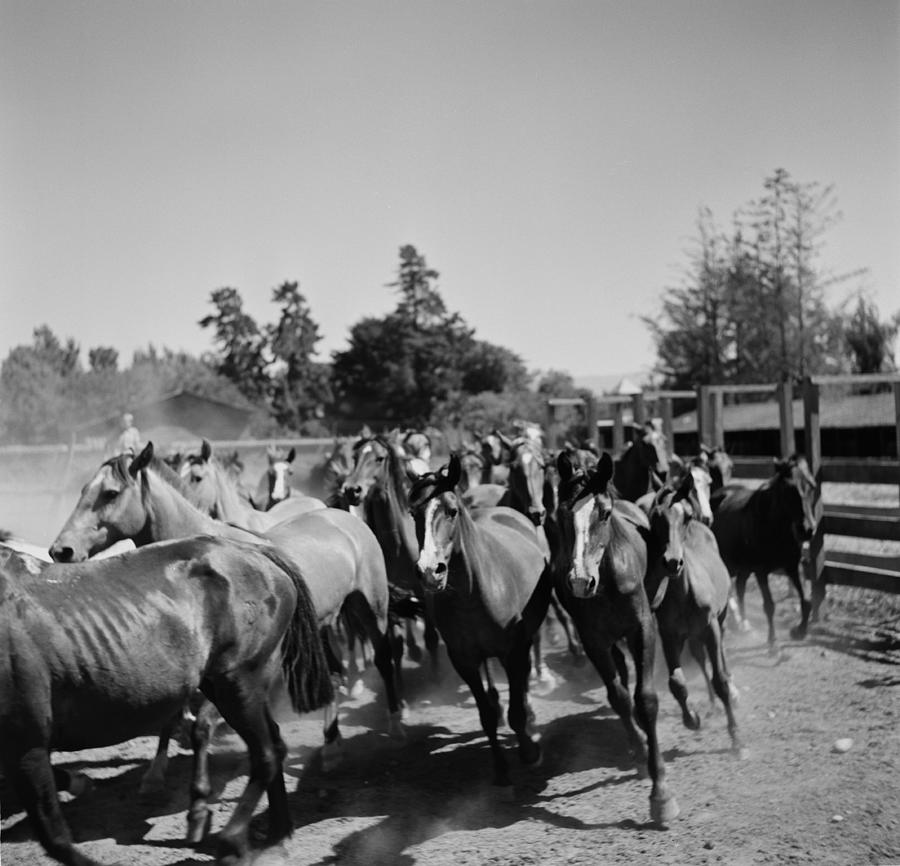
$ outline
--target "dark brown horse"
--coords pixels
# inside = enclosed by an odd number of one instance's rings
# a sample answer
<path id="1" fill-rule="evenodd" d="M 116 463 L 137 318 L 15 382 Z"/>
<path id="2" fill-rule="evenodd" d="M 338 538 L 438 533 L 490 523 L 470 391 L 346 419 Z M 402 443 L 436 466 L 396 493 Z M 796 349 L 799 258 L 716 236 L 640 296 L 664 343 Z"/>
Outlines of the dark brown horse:
<path id="1" fill-rule="evenodd" d="M 801 622 L 790 631 L 792 639 L 803 639 L 806 635 L 811 606 L 805 595 L 800 574 L 800 567 L 804 546 L 812 537 L 816 528 L 814 512 L 816 485 L 805 457 L 795 454 L 788 458 L 775 460 L 775 474 L 756 489 L 734 483 L 726 485 L 712 494 L 711 503 L 714 512 L 713 529 L 723 560 L 734 579 L 741 621 L 745 619 L 744 596 L 747 581 L 751 573 L 756 574 L 768 623 L 768 644 L 775 652 L 774 605 L 768 581 L 769 574 L 776 571 L 785 572 L 799 595 L 801 606 Z"/>
<path id="2" fill-rule="evenodd" d="M 730 589 L 730 577 L 711 530 L 700 519 L 698 502 L 694 494 L 694 476 L 687 471 L 677 488 L 666 485 L 655 496 L 649 512 L 650 529 L 649 568 L 645 584 L 655 610 L 662 646 L 669 672 L 669 688 L 681 707 L 684 725 L 692 730 L 700 728 L 700 717 L 690 704 L 681 659 L 686 641 L 706 678 L 712 701 L 716 695 L 725 707 L 733 751 L 742 757 L 746 754 L 740 741 L 732 705 L 737 695 L 730 681 L 724 649 L 723 632 Z M 706 668 L 706 655 L 711 663 L 712 676 L 710 681 Z"/>
<path id="3" fill-rule="evenodd" d="M 615 462 L 613 482 L 621 497 L 632 502 L 637 501 L 640 497 L 661 487 L 668 471 L 669 457 L 665 435 L 649 420 L 642 426 L 634 426 L 634 438 Z"/>
<path id="4" fill-rule="evenodd" d="M 404 598 L 415 598 L 420 595 L 421 588 L 416 565 L 419 555 L 414 522 L 409 507 L 409 478 L 397 451 L 385 437 L 376 435 L 361 438 L 354 447 L 354 466 L 343 483 L 342 494 L 351 507 L 361 507 L 363 517 L 377 538 L 383 552 L 389 581 L 393 587 L 392 600 L 394 607 Z M 427 606 L 414 606 L 412 608 L 422 610 L 425 628 L 424 639 L 433 663 L 436 664 L 439 638 Z M 407 648 L 412 658 L 419 659 L 420 652 L 407 616 Z M 402 643 L 395 642 L 394 656 L 396 669 L 399 677 Z"/>
<path id="5" fill-rule="evenodd" d="M 565 453 L 558 458 L 560 482 L 557 522 L 561 540 L 555 569 L 557 593 L 576 626 L 585 652 L 605 682 L 609 702 L 620 718 L 639 761 L 645 760 L 653 783 L 650 798 L 651 820 L 665 825 L 679 815 L 679 807 L 665 780 L 665 767 L 657 737 L 658 698 L 651 679 L 657 634 L 644 582 L 648 567 L 649 524 L 646 515 L 635 505 L 618 497 L 611 483 L 614 461 L 604 452 L 595 470 L 575 473 Z M 624 660 L 617 662 L 615 644 L 624 637 L 634 661 L 636 678 L 633 704 L 623 677 Z M 646 746 L 635 725 L 635 719 L 646 737 Z"/>
<path id="6" fill-rule="evenodd" d="M 489 740 L 494 762 L 494 784 L 507 789 L 510 785 L 507 763 L 497 737 L 498 705 L 496 690 L 484 683 L 480 670 L 490 658 L 500 659 L 509 680 L 508 721 L 517 738 L 520 756 L 527 765 L 539 761 L 540 747 L 527 732 L 527 694 L 532 640 L 547 612 L 552 582 L 545 546 L 539 544 L 533 525 L 519 513 L 505 507 L 485 508 L 471 514 L 456 491 L 461 469 L 458 456 L 453 454 L 447 467 L 418 481 L 410 494 L 421 551 L 418 561 L 423 586 L 432 599 L 435 619 L 453 666 L 471 690 L 478 707 L 481 725 Z"/>
<path id="7" fill-rule="evenodd" d="M 310 595 L 297 571 L 272 548 L 207 537 L 196 537 L 133 551 L 111 559 L 68 565 L 42 564 L 39 574 L 24 573 L 15 553 L 0 553 L 0 744 L 3 772 L 13 781 L 44 849 L 62 863 L 82 866 L 93 862 L 76 849 L 61 812 L 50 759 L 51 750 L 71 751 L 108 746 L 161 730 L 196 688 L 203 691 L 247 745 L 250 762 L 249 780 L 228 823 L 218 836 L 219 863 L 249 863 L 249 821 L 263 793 L 269 795 L 269 840 L 278 841 L 292 831 L 281 763 L 288 752 L 269 708 L 269 691 L 283 675 L 295 711 L 308 712 L 332 700 L 332 687 Z M 207 789 L 194 783 L 191 790 L 190 819 L 203 825 L 208 820 Z"/>

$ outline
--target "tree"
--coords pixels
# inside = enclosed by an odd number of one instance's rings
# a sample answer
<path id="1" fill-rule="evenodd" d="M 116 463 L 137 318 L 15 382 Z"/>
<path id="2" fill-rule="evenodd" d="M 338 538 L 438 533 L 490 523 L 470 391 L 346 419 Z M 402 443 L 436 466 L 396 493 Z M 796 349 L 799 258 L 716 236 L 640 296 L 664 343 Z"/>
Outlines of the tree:
<path id="1" fill-rule="evenodd" d="M 351 327 L 348 350 L 335 353 L 332 372 L 339 407 L 343 414 L 395 425 L 425 426 L 437 406 L 462 388 L 463 372 L 460 360 L 473 343 L 473 331 L 458 314 L 447 312 L 443 299 L 432 283 L 438 275 L 412 245 L 401 247 L 397 281 L 388 285 L 399 288 L 401 298 L 395 310 L 383 318 L 368 317 Z"/>
<path id="2" fill-rule="evenodd" d="M 876 304 L 860 293 L 854 313 L 844 331 L 844 337 L 849 352 L 852 358 L 852 371 L 857 374 L 890 372 L 896 369 L 892 345 L 897 336 L 900 325 L 900 314 L 895 315 L 892 320 L 882 321 Z"/>
<path id="3" fill-rule="evenodd" d="M 16 346 L 9 353 L 0 370 L 0 433 L 6 441 L 25 443 L 57 442 L 66 439 L 77 414 L 78 404 L 71 386 L 80 372 L 79 347 L 71 338 L 62 343 L 46 324 L 34 328 L 32 344 Z"/>
<path id="4" fill-rule="evenodd" d="M 323 404 L 331 402 L 330 373 L 329 367 L 314 360 L 315 347 L 321 338 L 317 324 L 312 319 L 308 305 L 296 282 L 285 282 L 273 291 L 273 301 L 282 306 L 278 323 L 267 328 L 268 341 L 276 370 L 271 383 L 272 408 L 277 421 L 286 428 L 300 432 L 308 422 L 321 414 Z"/>
<path id="5" fill-rule="evenodd" d="M 90 370 L 94 372 L 116 372 L 118 367 L 118 351 L 111 347 L 98 346 L 90 349 L 88 354 Z"/>
<path id="6" fill-rule="evenodd" d="M 701 210 L 698 226 L 698 242 L 682 285 L 663 293 L 659 315 L 644 318 L 657 347 L 657 369 L 666 387 L 687 388 L 703 383 L 779 381 L 817 373 L 839 372 L 846 364 L 841 347 L 839 318 L 825 303 L 825 289 L 856 274 L 829 277 L 817 264 L 825 233 L 840 219 L 832 187 L 795 182 L 785 170 L 778 169 L 764 181 L 763 195 L 737 212 L 730 235 L 717 228 L 708 209 Z"/>
<path id="7" fill-rule="evenodd" d="M 515 391 L 527 388 L 529 380 L 529 374 L 520 356 L 510 350 L 486 341 L 473 339 L 460 360 L 460 366 L 462 373 L 461 390 L 467 393 L 474 394 L 489 391 L 497 393 L 507 390 Z"/>
<path id="8" fill-rule="evenodd" d="M 257 402 L 264 400 L 267 395 L 270 383 L 266 372 L 267 360 L 265 356 L 267 340 L 254 319 L 243 311 L 243 302 L 237 288 L 221 288 L 211 292 L 210 301 L 217 310 L 199 321 L 201 328 L 214 328 L 213 340 L 217 347 L 210 359 L 212 366 L 221 374 L 236 384 L 242 394 L 252 401 Z"/>

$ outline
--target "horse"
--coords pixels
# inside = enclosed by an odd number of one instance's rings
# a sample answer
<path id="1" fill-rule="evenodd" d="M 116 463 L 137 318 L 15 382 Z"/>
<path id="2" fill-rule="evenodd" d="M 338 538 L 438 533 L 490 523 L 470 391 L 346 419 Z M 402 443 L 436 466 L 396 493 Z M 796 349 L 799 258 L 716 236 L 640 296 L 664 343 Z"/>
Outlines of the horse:
<path id="1" fill-rule="evenodd" d="M 398 443 L 401 451 L 400 457 L 404 460 L 408 474 L 412 480 L 431 472 L 432 447 L 431 440 L 427 433 L 409 429 L 403 434 Z"/>
<path id="2" fill-rule="evenodd" d="M 508 456 L 505 450 L 501 436 L 497 430 L 484 435 L 476 435 L 483 459 L 482 484 L 505 484 L 508 478 L 508 466 L 506 460 Z"/>
<path id="3" fill-rule="evenodd" d="M 724 449 L 718 446 L 709 447 L 701 444 L 700 459 L 710 472 L 711 480 L 711 488 L 713 492 L 731 481 L 733 470 L 733 462 Z"/>
<path id="4" fill-rule="evenodd" d="M 308 494 L 321 499 L 332 507 L 348 508 L 341 491 L 344 480 L 352 469 L 354 453 L 353 448 L 354 440 L 349 437 L 335 437 L 331 450 L 322 462 L 316 464 L 311 468 L 305 489 Z"/>
<path id="5" fill-rule="evenodd" d="M 493 784 L 507 791 L 511 786 L 506 759 L 497 738 L 499 698 L 489 678 L 487 691 L 480 670 L 492 658 L 500 658 L 509 682 L 508 723 L 517 736 L 519 756 L 527 766 L 539 762 L 542 750 L 527 732 L 528 709 L 527 698 L 532 639 L 542 623 L 549 604 L 552 580 L 545 546 L 540 545 L 532 524 L 520 513 L 504 507 L 470 512 L 456 491 L 461 471 L 459 456 L 452 454 L 448 466 L 417 481 L 410 494 L 421 551 L 417 564 L 424 589 L 432 600 L 435 620 L 454 668 L 470 689 L 478 707 L 481 725 L 489 741 L 493 759 Z"/>
<path id="6" fill-rule="evenodd" d="M 409 510 L 408 479 L 397 452 L 384 436 L 375 435 L 359 439 L 354 447 L 354 466 L 342 485 L 342 493 L 350 507 L 361 507 L 364 519 L 376 536 L 383 551 L 389 581 L 397 591 L 394 596 L 395 603 L 402 596 L 415 598 L 420 595 L 417 565 L 419 551 L 413 518 Z M 423 615 L 425 630 L 424 637 L 433 665 L 437 665 L 437 655 L 439 639 L 426 604 Z M 407 619 L 407 648 L 412 659 L 417 659 L 421 652 L 416 644 L 411 622 Z M 399 677 L 402 644 L 397 641 L 394 652 L 395 666 Z"/>
<path id="7" fill-rule="evenodd" d="M 115 458 L 104 463 L 82 490 L 81 498 L 49 551 L 55 560 L 66 562 L 79 561 L 121 538 L 132 538 L 138 546 L 200 533 L 220 535 L 246 542 L 275 544 L 302 573 L 313 599 L 333 673 L 343 674 L 340 652 L 333 639 L 333 629 L 340 623 L 348 633 L 371 642 L 376 666 L 383 679 L 389 711 L 388 730 L 393 739 L 403 738 L 399 702 L 393 673 L 388 628 L 388 584 L 381 552 L 373 533 L 360 521 L 340 509 L 325 508 L 301 514 L 268 530 L 264 536 L 211 518 L 192 505 L 185 483 L 154 456 L 152 442 L 133 460 Z M 322 761 L 326 771 L 339 759 L 341 742 L 336 702 L 325 711 Z M 145 787 L 159 787 L 165 766 L 165 747 L 162 741 Z"/>
<path id="8" fill-rule="evenodd" d="M 660 488 L 670 465 L 665 436 L 652 422 L 648 421 L 642 426 L 635 426 L 633 439 L 615 462 L 613 482 L 621 497 L 634 502 L 643 495 Z"/>
<path id="9" fill-rule="evenodd" d="M 639 762 L 646 760 L 652 783 L 650 798 L 650 820 L 663 825 L 677 818 L 679 806 L 665 779 L 666 771 L 657 736 L 658 699 L 652 677 L 656 637 L 653 615 L 644 582 L 648 566 L 649 523 L 645 514 L 632 503 L 619 497 L 611 481 L 614 469 L 611 456 L 604 452 L 594 470 L 575 472 L 565 452 L 557 458 L 560 477 L 559 502 L 556 513 L 556 530 L 560 535 L 555 568 L 557 594 L 575 624 L 585 652 L 605 683 L 610 704 L 620 717 Z M 624 637 L 635 664 L 636 679 L 633 704 L 628 692 L 624 659 L 615 644 Z M 634 724 L 635 718 L 646 738 L 646 747 Z"/>
<path id="10" fill-rule="evenodd" d="M 669 463 L 666 483 L 673 489 L 677 489 L 681 483 L 685 481 L 689 474 L 692 480 L 687 496 L 690 498 L 694 516 L 708 527 L 712 526 L 713 516 L 711 504 L 712 478 L 708 465 L 702 456 L 695 456 L 686 462 L 674 454 Z M 652 491 L 638 498 L 635 503 L 648 514 L 658 491 Z"/>
<path id="11" fill-rule="evenodd" d="M 182 476 L 187 480 L 192 491 L 191 498 L 196 505 L 214 517 L 259 532 L 264 532 L 275 525 L 310 511 L 327 507 L 320 499 L 300 494 L 296 494 L 280 501 L 265 511 L 259 511 L 243 498 L 234 480 L 214 456 L 210 442 L 204 438 L 199 455 L 191 455 L 182 470 Z"/>
<path id="12" fill-rule="evenodd" d="M 816 521 L 814 514 L 816 484 L 805 457 L 797 453 L 785 459 L 776 458 L 774 462 L 775 473 L 756 490 L 736 483 L 727 484 L 712 494 L 711 501 L 714 516 L 712 528 L 724 561 L 734 579 L 740 619 L 746 621 L 744 602 L 746 583 L 751 573 L 756 574 L 768 623 L 768 644 L 772 653 L 776 652 L 776 639 L 774 625 L 774 604 L 768 582 L 768 575 L 774 571 L 784 571 L 799 595 L 801 607 L 801 621 L 789 631 L 792 639 L 802 639 L 806 636 L 811 606 L 805 595 L 800 574 L 800 565 L 805 546 L 815 533 Z"/>
<path id="13" fill-rule="evenodd" d="M 76 849 L 60 808 L 50 757 L 51 750 L 73 751 L 107 746 L 159 731 L 197 688 L 203 691 L 247 745 L 250 761 L 249 780 L 230 819 L 217 838 L 220 863 L 241 864 L 250 862 L 248 823 L 264 791 L 269 797 L 269 841 L 276 842 L 290 834 L 291 825 L 282 768 L 287 749 L 269 707 L 269 689 L 283 676 L 294 710 L 305 714 L 332 700 L 332 687 L 311 599 L 300 573 L 271 546 L 251 545 L 213 537 L 194 537 L 129 552 L 111 559 L 62 566 L 31 560 L 23 565 L 15 553 L 0 553 L 0 702 L 0 757 L 5 774 L 14 784 L 47 854 L 71 866 L 93 863 Z M 188 822 L 205 832 L 210 817 L 200 755 L 196 755 Z"/>
<path id="14" fill-rule="evenodd" d="M 718 697 L 724 705 L 733 752 L 744 758 L 746 754 L 739 737 L 733 707 L 738 695 L 730 680 L 723 642 L 723 633 L 731 582 L 728 570 L 721 558 L 712 530 L 697 517 L 694 475 L 689 472 L 676 484 L 670 481 L 656 493 L 649 510 L 650 537 L 648 574 L 645 581 L 648 597 L 653 599 L 660 638 L 669 673 L 669 689 L 681 707 L 683 724 L 694 731 L 700 728 L 700 717 L 689 702 L 687 687 L 681 663 L 682 652 L 686 641 L 706 680 L 711 703 Z M 712 667 L 711 681 L 706 669 L 706 655 Z"/>

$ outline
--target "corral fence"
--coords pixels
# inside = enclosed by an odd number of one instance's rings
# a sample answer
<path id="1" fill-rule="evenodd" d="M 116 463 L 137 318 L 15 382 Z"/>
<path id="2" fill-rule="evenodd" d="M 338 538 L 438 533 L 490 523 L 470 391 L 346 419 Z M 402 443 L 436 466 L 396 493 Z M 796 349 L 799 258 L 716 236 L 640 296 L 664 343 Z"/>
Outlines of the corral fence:
<path id="1" fill-rule="evenodd" d="M 600 443 L 618 454 L 627 444 L 628 421 L 640 425 L 651 417 L 659 418 L 669 443 L 677 441 L 672 408 L 675 401 L 694 401 L 698 420 L 693 442 L 725 448 L 724 404 L 726 395 L 752 395 L 756 399 L 769 397 L 778 403 L 780 452 L 784 458 L 797 450 L 799 441 L 816 481 L 815 508 L 817 528 L 804 569 L 810 583 L 814 611 L 823 601 L 827 584 L 861 587 L 900 594 L 900 557 L 830 551 L 825 548 L 825 534 L 880 541 L 900 542 L 900 507 L 823 505 L 822 483 L 895 485 L 900 490 L 900 461 L 881 457 L 833 458 L 822 456 L 820 414 L 822 388 L 890 385 L 893 395 L 895 455 L 900 455 L 900 374 L 810 377 L 798 384 L 704 385 L 693 391 L 648 390 L 638 394 L 601 396 L 588 401 L 569 399 L 548 401 L 547 427 L 553 429 L 558 406 L 580 406 L 598 442 L 604 437 L 604 421 L 597 421 L 601 404 L 613 418 L 605 420 L 613 435 Z M 735 480 L 759 481 L 773 476 L 773 456 L 732 456 Z M 794 428 L 793 401 L 798 397 L 802 400 L 803 414 L 802 439 Z"/>

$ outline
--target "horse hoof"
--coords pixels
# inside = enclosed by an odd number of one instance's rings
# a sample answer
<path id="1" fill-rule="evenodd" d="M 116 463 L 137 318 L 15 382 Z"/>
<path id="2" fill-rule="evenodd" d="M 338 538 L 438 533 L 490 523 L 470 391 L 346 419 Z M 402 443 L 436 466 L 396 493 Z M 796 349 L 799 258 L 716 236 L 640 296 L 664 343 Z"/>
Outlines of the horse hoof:
<path id="1" fill-rule="evenodd" d="M 85 773 L 71 773 L 68 791 L 73 797 L 77 797 L 93 790 L 94 785 L 91 779 Z M 163 787 L 162 782 L 160 782 L 160 788 Z"/>
<path id="2" fill-rule="evenodd" d="M 690 730 L 700 730 L 701 726 L 701 719 L 698 713 L 694 710 L 691 710 L 683 715 L 683 722 L 685 727 Z"/>
<path id="3" fill-rule="evenodd" d="M 772 642 L 768 644 L 768 655 L 772 657 L 777 657 L 780 653 L 780 648 L 776 643 Z"/>
<path id="4" fill-rule="evenodd" d="M 391 740 L 401 743 L 406 741 L 407 737 L 406 731 L 402 721 L 402 711 L 398 711 L 389 714 L 388 727 L 388 734 Z"/>
<path id="5" fill-rule="evenodd" d="M 806 627 L 798 625 L 790 629 L 790 634 L 791 638 L 795 640 L 802 640 L 806 638 L 807 631 Z"/>
<path id="6" fill-rule="evenodd" d="M 650 802 L 650 811 L 651 821 L 664 827 L 680 815 L 680 809 L 674 796 L 671 795 L 665 798 L 655 798 L 651 795 Z"/>
<path id="7" fill-rule="evenodd" d="M 348 696 L 351 700 L 356 700 L 362 697 L 365 692 L 365 685 L 362 679 L 357 679 L 349 689 Z"/>
<path id="8" fill-rule="evenodd" d="M 211 811 L 208 807 L 204 806 L 198 813 L 194 814 L 189 812 L 188 821 L 187 842 L 192 845 L 198 845 L 203 841 L 210 831 L 212 820 L 212 815 Z"/>
<path id="9" fill-rule="evenodd" d="M 144 778 L 140 784 L 138 794 L 141 799 L 149 799 L 157 797 L 163 793 L 165 789 L 165 785 L 163 780 L 159 778 L 154 777 L 152 778 Z"/>
<path id="10" fill-rule="evenodd" d="M 342 739 L 339 737 L 333 741 L 324 744 L 321 751 L 321 759 L 322 771 L 326 773 L 330 772 L 337 768 L 343 761 Z"/>
<path id="11" fill-rule="evenodd" d="M 532 741 L 524 744 L 520 746 L 519 751 L 520 758 L 524 765 L 532 767 L 539 766 L 542 762 L 543 757 L 540 745 Z"/>

